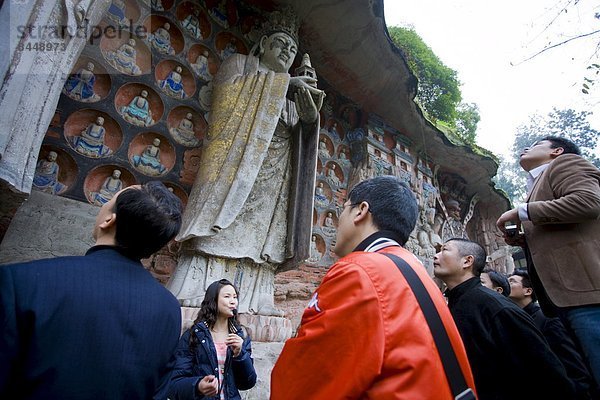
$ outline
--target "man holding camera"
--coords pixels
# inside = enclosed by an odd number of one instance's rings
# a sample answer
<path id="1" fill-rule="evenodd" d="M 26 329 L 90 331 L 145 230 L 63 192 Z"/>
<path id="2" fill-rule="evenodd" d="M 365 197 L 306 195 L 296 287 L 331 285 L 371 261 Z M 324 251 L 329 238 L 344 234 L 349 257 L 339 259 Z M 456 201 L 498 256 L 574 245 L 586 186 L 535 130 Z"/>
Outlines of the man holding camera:
<path id="1" fill-rule="evenodd" d="M 559 316 L 579 341 L 598 386 L 600 382 L 600 171 L 592 164 L 581 157 L 579 148 L 569 140 L 553 136 L 547 136 L 524 150 L 520 156 L 520 165 L 528 174 L 528 196 L 526 202 L 502 214 L 497 222 L 498 228 L 504 233 L 505 241 L 510 245 L 524 246 L 531 281 L 545 316 Z M 516 231 L 514 235 L 507 227 L 514 224 Z M 522 226 L 524 233 L 520 233 Z"/>

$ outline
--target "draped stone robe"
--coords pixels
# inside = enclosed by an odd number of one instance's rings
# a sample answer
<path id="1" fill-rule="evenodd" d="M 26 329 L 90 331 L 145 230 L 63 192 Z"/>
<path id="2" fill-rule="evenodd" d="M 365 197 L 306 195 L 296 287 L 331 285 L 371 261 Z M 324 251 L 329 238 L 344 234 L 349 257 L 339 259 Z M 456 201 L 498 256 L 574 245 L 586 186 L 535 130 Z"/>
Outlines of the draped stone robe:
<path id="1" fill-rule="evenodd" d="M 185 211 L 183 225 L 177 240 L 183 242 L 184 251 L 228 259 L 249 259 L 254 263 L 279 270 L 292 268 L 299 262 L 309 257 L 310 232 L 311 228 L 319 120 L 308 126 L 300 122 L 293 102 L 286 98 L 290 78 L 289 74 L 260 70 L 258 57 L 234 54 L 223 63 L 215 78 L 209 129 L 198 173 Z M 179 295 L 179 287 L 189 286 L 184 280 L 194 279 L 180 270 L 192 268 L 181 263 L 169 287 L 181 299 L 190 295 L 189 287 L 186 295 Z"/>

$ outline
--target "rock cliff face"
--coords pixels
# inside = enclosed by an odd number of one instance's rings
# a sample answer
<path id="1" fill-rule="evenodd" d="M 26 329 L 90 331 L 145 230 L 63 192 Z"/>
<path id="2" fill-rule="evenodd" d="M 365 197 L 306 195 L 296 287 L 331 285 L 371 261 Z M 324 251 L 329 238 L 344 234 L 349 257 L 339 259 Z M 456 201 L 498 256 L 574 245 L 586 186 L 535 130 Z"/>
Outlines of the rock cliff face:
<path id="1" fill-rule="evenodd" d="M 283 347 L 284 343 L 279 342 L 263 343 L 258 342 L 252 344 L 253 350 L 254 365 L 257 373 L 257 382 L 254 388 L 248 391 L 240 392 L 243 400 L 265 400 L 270 398 L 270 391 L 271 371 Z"/>
<path id="2" fill-rule="evenodd" d="M 298 270 L 289 271 L 276 275 L 275 280 L 275 306 L 285 312 L 286 317 L 292 321 L 292 327 L 294 335 L 297 330 L 304 310 L 314 291 L 320 283 L 327 270 L 327 266 L 318 268 L 305 266 L 301 266 Z"/>

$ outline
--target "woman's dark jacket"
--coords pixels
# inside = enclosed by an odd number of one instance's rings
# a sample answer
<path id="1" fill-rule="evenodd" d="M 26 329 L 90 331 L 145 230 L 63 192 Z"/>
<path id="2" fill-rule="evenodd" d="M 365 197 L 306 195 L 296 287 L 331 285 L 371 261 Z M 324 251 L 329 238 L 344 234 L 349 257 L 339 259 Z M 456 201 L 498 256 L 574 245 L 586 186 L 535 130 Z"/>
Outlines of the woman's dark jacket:
<path id="1" fill-rule="evenodd" d="M 218 377 L 218 365 L 216 348 L 209 330 L 203 321 L 194 325 L 182 335 L 175 351 L 175 366 L 171 376 L 168 396 L 170 400 L 209 399 L 197 391 L 197 382 L 207 375 Z M 237 357 L 233 357 L 232 351 L 228 346 L 225 367 L 223 387 L 225 399 L 230 400 L 242 399 L 238 390 L 249 390 L 255 385 L 257 377 L 251 355 L 251 342 L 249 337 L 243 335 L 242 331 L 238 329 L 237 334 L 244 339 L 241 352 Z M 197 340 L 195 348 L 190 348 L 190 338 L 191 334 L 196 335 Z M 219 399 L 219 395 L 209 398 L 212 399 Z"/>

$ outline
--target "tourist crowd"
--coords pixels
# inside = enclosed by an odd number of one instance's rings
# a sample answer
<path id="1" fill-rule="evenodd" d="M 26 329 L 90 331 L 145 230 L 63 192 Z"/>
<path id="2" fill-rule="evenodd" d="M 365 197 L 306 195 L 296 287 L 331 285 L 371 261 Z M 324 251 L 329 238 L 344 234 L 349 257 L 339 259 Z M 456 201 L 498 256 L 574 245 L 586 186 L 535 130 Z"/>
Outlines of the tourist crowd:
<path id="1" fill-rule="evenodd" d="M 380 176 L 360 182 L 351 190 L 339 217 L 334 251 L 340 258 L 327 272 L 304 312 L 297 334 L 286 343 L 271 373 L 271 399 L 598 399 L 600 393 L 600 171 L 580 156 L 578 147 L 559 137 L 544 137 L 522 152 L 519 163 L 529 175 L 527 202 L 501 215 L 496 223 L 508 244 L 522 247 L 527 257 L 527 270 L 517 269 L 507 275 L 486 268 L 486 252 L 480 244 L 464 238 L 452 238 L 440 244 L 433 261 L 435 277 L 443 284 L 443 293 L 415 256 L 403 247 L 416 225 L 419 209 L 412 190 L 396 176 Z M 178 301 L 144 269 L 139 259 L 150 256 L 176 236 L 182 224 L 182 206 L 179 199 L 159 181 L 123 189 L 101 207 L 92 233 L 97 243 L 83 256 L 50 259 L 0 266 L 0 399 L 241 399 L 240 390 L 252 389 L 259 378 L 253 364 L 251 339 L 237 320 L 239 291 L 235 284 L 222 278 L 208 286 L 194 324 L 181 335 L 181 313 Z"/>

